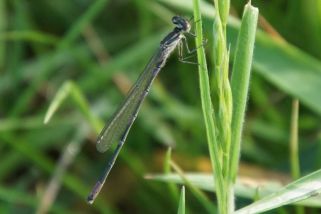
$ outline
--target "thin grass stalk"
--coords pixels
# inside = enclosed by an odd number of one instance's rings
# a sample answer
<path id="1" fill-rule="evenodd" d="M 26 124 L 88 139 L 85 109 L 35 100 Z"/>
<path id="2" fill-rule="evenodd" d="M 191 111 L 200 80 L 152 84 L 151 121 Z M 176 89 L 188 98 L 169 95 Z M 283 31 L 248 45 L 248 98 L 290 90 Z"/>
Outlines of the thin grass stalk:
<path id="1" fill-rule="evenodd" d="M 292 177 L 294 180 L 299 178 L 300 176 L 299 156 L 298 153 L 298 127 L 299 107 L 299 101 L 296 99 L 294 99 L 292 103 L 292 110 L 291 121 L 290 140 L 290 157 L 291 169 L 291 173 Z"/>
<path id="2" fill-rule="evenodd" d="M 194 12 L 194 16 L 196 32 L 196 47 L 200 47 L 197 50 L 197 57 L 199 65 L 198 67 L 199 73 L 200 90 L 201 98 L 202 108 L 206 130 L 207 138 L 212 168 L 213 168 L 213 175 L 216 188 L 216 195 L 217 193 L 219 211 L 217 212 L 224 214 L 224 207 L 226 207 L 224 202 L 225 195 L 223 185 L 224 187 L 224 182 L 222 174 L 222 167 L 219 153 L 220 147 L 217 141 L 217 136 L 216 136 L 214 120 L 213 121 L 214 111 L 210 93 L 210 89 L 209 80 L 205 55 L 203 44 L 202 26 L 202 22 L 200 10 L 200 4 L 199 0 L 193 0 Z"/>
<path id="3" fill-rule="evenodd" d="M 291 124 L 290 135 L 290 162 L 292 179 L 294 180 L 300 178 L 300 163 L 299 159 L 298 142 L 298 130 L 299 110 L 299 100 L 295 98 L 292 102 Z M 302 206 L 296 206 L 295 209 L 297 214 L 304 214 L 304 207 Z"/>
<path id="4" fill-rule="evenodd" d="M 163 170 L 165 175 L 169 175 L 171 172 L 171 168 L 170 164 L 171 160 L 172 149 L 170 146 L 167 150 L 164 162 L 164 165 Z M 169 193 L 171 198 L 175 201 L 179 198 L 178 190 L 175 184 L 173 183 L 168 183 L 167 185 Z"/>

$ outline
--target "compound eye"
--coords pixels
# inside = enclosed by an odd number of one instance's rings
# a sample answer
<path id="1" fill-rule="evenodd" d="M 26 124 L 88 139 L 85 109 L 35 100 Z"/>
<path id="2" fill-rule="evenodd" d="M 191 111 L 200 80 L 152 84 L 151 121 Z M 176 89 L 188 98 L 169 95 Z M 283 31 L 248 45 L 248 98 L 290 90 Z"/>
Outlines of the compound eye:
<path id="1" fill-rule="evenodd" d="M 174 24 L 178 24 L 179 20 L 179 17 L 178 16 L 174 16 L 172 19 L 172 23 Z"/>

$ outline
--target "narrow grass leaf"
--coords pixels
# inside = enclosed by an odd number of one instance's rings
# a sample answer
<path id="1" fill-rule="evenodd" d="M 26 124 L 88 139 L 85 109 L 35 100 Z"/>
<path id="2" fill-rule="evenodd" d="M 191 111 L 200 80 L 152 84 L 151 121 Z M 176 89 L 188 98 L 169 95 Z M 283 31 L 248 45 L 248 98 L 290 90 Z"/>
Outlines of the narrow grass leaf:
<path id="1" fill-rule="evenodd" d="M 313 197 L 318 196 L 321 192 L 321 169 L 308 175 L 289 184 L 280 190 L 252 204 L 237 211 L 236 214 L 257 213 L 266 211 L 296 202 Z"/>
<path id="2" fill-rule="evenodd" d="M 258 16 L 258 9 L 247 4 L 244 10 L 242 21 L 238 37 L 236 48 L 231 81 L 233 100 L 232 132 L 231 151 L 230 155 L 231 159 L 231 166 L 229 178 L 235 179 L 237 174 L 239 158 L 240 154 L 241 142 L 242 133 L 246 107 L 246 103 L 248 98 L 248 93 L 252 60 Z"/>
<path id="3" fill-rule="evenodd" d="M 58 38 L 54 36 L 40 32 L 34 31 L 13 31 L 9 32 L 5 32 L 0 34 L 0 42 L 9 41 L 15 41 L 34 42 L 46 44 L 50 44 L 52 45 L 57 43 L 58 42 Z"/>
<path id="4" fill-rule="evenodd" d="M 185 214 L 185 188 L 186 187 L 182 186 L 180 198 L 178 210 L 178 214 Z"/>
<path id="5" fill-rule="evenodd" d="M 58 90 L 54 98 L 50 104 L 48 109 L 45 115 L 44 120 L 44 124 L 47 124 L 53 115 L 57 110 L 62 103 L 67 97 L 70 93 L 71 87 L 71 83 L 69 82 L 65 82 Z"/>
<path id="6" fill-rule="evenodd" d="M 81 90 L 74 82 L 70 82 L 71 86 L 71 96 L 73 99 L 75 103 L 75 104 L 82 114 L 88 121 L 90 123 L 91 127 L 93 127 L 96 133 L 98 133 L 100 132 L 102 127 L 103 127 L 103 123 L 97 118 L 94 115 L 90 109 L 89 103 L 87 102 L 86 98 Z"/>
<path id="7" fill-rule="evenodd" d="M 236 196 L 243 198 L 251 199 L 258 198 L 256 197 L 262 198 L 279 191 L 280 189 L 285 188 L 281 182 L 275 180 L 273 181 L 267 181 L 263 183 L 260 181 L 256 181 L 254 180 L 249 183 L 249 180 L 246 176 L 245 179 L 241 178 L 238 178 L 235 185 L 235 192 Z M 202 190 L 212 192 L 216 189 L 215 188 L 214 183 L 211 174 L 199 173 L 189 173 L 184 174 L 187 180 L 196 187 Z M 184 181 L 179 174 L 172 173 L 167 175 L 161 174 L 151 174 L 148 178 L 158 181 L 167 182 L 172 182 L 178 184 L 184 184 Z M 321 200 L 321 196 L 316 194 L 309 193 L 314 196 L 305 200 L 293 202 L 297 205 L 302 205 L 310 207 L 321 207 L 320 200 Z"/>
<path id="8" fill-rule="evenodd" d="M 89 122 L 94 129 L 96 133 L 99 133 L 103 124 L 91 113 L 88 102 L 86 101 L 85 97 L 79 88 L 71 81 L 67 81 L 61 86 L 53 100 L 50 105 L 45 116 L 44 123 L 47 124 L 53 115 L 62 104 L 65 99 L 70 95 L 74 101 L 76 106 L 77 106 L 80 111 Z"/>

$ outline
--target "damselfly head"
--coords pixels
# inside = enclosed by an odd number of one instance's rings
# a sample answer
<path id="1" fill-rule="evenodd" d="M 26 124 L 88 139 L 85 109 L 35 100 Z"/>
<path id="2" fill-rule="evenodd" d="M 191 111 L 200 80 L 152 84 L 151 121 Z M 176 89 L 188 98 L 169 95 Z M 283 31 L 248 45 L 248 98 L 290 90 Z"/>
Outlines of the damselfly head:
<path id="1" fill-rule="evenodd" d="M 191 27 L 189 22 L 185 19 L 182 17 L 178 16 L 174 16 L 172 19 L 172 21 L 177 27 L 178 28 L 182 30 L 182 31 L 189 32 Z"/>

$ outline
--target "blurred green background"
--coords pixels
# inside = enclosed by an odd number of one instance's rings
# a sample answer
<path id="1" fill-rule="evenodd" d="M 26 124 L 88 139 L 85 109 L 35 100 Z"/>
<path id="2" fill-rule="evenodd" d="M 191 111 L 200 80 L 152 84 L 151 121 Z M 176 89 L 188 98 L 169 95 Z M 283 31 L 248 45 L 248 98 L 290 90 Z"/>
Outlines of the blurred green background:
<path id="1" fill-rule="evenodd" d="M 98 0 L 46 1 L 0 0 L 0 168 L 0 213 L 47 213 L 82 213 L 177 213 L 178 197 L 170 193 L 167 184 L 143 179 L 146 173 L 163 173 L 163 161 L 168 146 L 173 147 L 173 159 L 186 171 L 207 172 L 211 169 L 208 155 L 205 132 L 200 104 L 197 66 L 180 63 L 177 59 L 177 52 L 172 56 L 154 84 L 130 132 L 125 145 L 101 193 L 93 206 L 87 205 L 85 199 L 104 167 L 111 152 L 102 154 L 96 151 L 95 139 L 101 127 L 122 101 L 128 89 L 138 76 L 166 33 L 172 29 L 171 17 L 176 14 L 192 17 L 192 2 L 185 0 Z M 267 1 L 252 1 L 253 5 L 259 8 L 261 16 L 255 49 L 250 94 L 243 140 L 241 173 L 252 173 L 265 178 L 274 177 L 289 178 L 289 136 L 292 98 L 298 98 L 301 104 L 299 122 L 299 149 L 302 175 L 321 167 L 321 128 L 320 124 L 321 106 L 321 0 L 273 0 Z M 231 20 L 228 33 L 232 54 L 236 38 L 239 18 L 246 1 L 231 1 Z M 206 48 L 210 50 L 212 44 L 213 2 L 204 0 L 204 32 L 209 41 Z M 202 213 L 207 212 L 186 188 L 187 207 L 188 213 Z M 43 122 L 46 113 L 58 91 L 63 97 L 50 121 L 45 126 Z M 236 205 L 242 206 L 250 202 L 239 198 Z M 209 51 L 208 58 L 210 68 L 214 56 Z M 282 213 L 291 213 L 292 207 L 287 207 Z M 320 210 L 310 208 L 310 213 L 316 213 Z M 213 203 L 216 195 L 208 194 Z"/>

